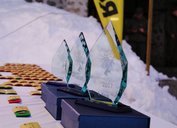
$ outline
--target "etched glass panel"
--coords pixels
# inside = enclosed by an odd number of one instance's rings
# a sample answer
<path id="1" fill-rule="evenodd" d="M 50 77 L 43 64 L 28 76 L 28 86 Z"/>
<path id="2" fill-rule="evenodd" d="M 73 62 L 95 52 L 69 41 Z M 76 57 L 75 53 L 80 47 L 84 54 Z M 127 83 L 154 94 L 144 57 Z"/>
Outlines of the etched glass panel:
<path id="1" fill-rule="evenodd" d="M 52 60 L 52 73 L 63 80 L 63 81 L 68 83 L 69 80 L 72 72 L 72 59 L 70 55 L 70 51 L 66 41 L 64 40 L 61 44 L 57 51 Z"/>
<path id="2" fill-rule="evenodd" d="M 117 37 L 112 26 L 112 24 L 109 24 L 106 29 L 104 30 L 108 32 L 105 34 L 104 32 L 100 35 L 90 52 L 90 56 L 92 64 L 91 76 L 90 80 L 88 84 L 88 88 L 89 90 L 93 90 L 111 99 L 112 100 L 112 104 L 114 105 L 118 104 L 120 97 L 121 97 L 126 86 L 127 74 L 127 70 L 123 70 L 128 68 L 127 67 L 127 61 Z M 112 47 L 111 47 L 106 34 L 109 36 L 117 48 L 118 52 L 120 55 L 120 59 L 116 58 L 115 58 Z M 91 100 L 94 100 L 94 97 L 90 97 Z"/>
<path id="3" fill-rule="evenodd" d="M 71 54 L 73 61 L 73 69 L 70 81 L 69 82 L 69 83 L 76 84 L 81 87 L 82 87 L 82 91 L 85 92 L 86 92 L 87 88 L 87 84 L 89 79 L 86 75 L 87 70 L 86 66 L 88 62 L 87 57 L 89 54 L 89 50 L 86 43 L 83 33 L 82 32 L 79 36 L 79 41 L 78 39 L 72 48 L 71 53 Z"/>

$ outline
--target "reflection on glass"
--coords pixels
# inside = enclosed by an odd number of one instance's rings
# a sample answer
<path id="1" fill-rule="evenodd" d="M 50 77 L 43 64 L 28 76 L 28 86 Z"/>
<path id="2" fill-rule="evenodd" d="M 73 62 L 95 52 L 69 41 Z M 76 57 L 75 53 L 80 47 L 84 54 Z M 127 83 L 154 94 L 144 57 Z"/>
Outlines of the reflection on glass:
<path id="1" fill-rule="evenodd" d="M 110 23 L 106 29 L 105 30 L 107 35 L 108 33 L 111 38 L 111 39 L 117 47 L 117 49 L 120 54 L 120 59 L 115 58 L 114 54 L 107 37 L 104 32 L 100 35 L 90 52 L 90 56 L 92 64 L 91 78 L 88 84 L 88 88 L 89 90 L 93 90 L 111 99 L 112 101 L 113 102 L 108 104 L 115 106 L 118 104 L 120 97 L 121 97 L 126 86 L 127 74 L 127 64 L 128 64 L 126 58 L 124 54 L 121 46 L 115 33 L 113 29 L 114 28 L 109 25 L 111 25 Z M 90 97 L 91 101 L 94 100 L 94 97 Z"/>

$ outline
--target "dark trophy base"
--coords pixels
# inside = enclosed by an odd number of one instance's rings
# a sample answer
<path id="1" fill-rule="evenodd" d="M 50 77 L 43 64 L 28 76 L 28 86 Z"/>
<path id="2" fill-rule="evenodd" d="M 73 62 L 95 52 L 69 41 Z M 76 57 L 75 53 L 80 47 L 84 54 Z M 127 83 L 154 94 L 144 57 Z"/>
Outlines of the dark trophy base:
<path id="1" fill-rule="evenodd" d="M 81 90 L 81 88 L 65 87 L 61 87 L 57 89 L 60 91 L 61 91 L 74 95 L 82 97 L 89 97 L 89 96 L 88 92 L 83 93 Z M 91 97 L 94 97 L 94 95 L 91 91 L 90 93 Z"/>
<path id="2" fill-rule="evenodd" d="M 46 83 L 42 83 L 41 86 L 42 96 L 41 94 L 41 98 L 45 103 L 47 100 L 48 95 L 47 97 L 47 95 L 49 92 L 48 93 L 49 89 L 47 88 L 54 88 L 65 87 L 68 85 L 62 81 L 49 81 Z M 70 87 L 73 88 L 77 87 L 77 85 L 71 84 L 70 83 Z"/>
<path id="3" fill-rule="evenodd" d="M 75 104 L 76 100 L 63 99 L 61 105 L 62 109 L 62 113 L 61 124 L 66 128 L 149 128 L 150 126 L 150 118 L 147 116 L 133 109 L 132 108 L 130 112 L 122 112 L 118 113 L 101 110 L 90 107 L 85 106 L 81 105 Z"/>
<path id="4" fill-rule="evenodd" d="M 63 82 L 60 86 L 60 84 L 56 85 L 48 84 L 43 83 L 42 88 L 42 94 L 43 98 L 44 96 L 46 97 L 45 100 L 46 106 L 45 106 L 46 108 L 49 112 L 56 120 L 60 120 L 61 118 L 61 100 L 64 99 L 77 99 L 88 98 L 86 95 L 86 97 L 74 95 L 73 94 L 58 90 L 58 89 L 62 87 L 66 87 L 66 83 L 64 86 Z M 109 99 L 93 91 L 91 91 L 93 94 L 95 99 L 106 100 L 106 101 L 110 101 Z M 76 85 L 73 85 L 73 88 L 78 89 L 82 90 L 81 89 L 81 88 Z"/>
<path id="5" fill-rule="evenodd" d="M 121 103 L 118 103 L 117 107 L 113 107 L 112 105 L 108 105 L 100 102 L 87 100 L 88 99 L 77 99 L 75 103 L 81 105 L 90 107 L 103 110 L 117 113 L 124 113 L 131 112 L 132 110 L 130 107 L 125 105 Z"/>

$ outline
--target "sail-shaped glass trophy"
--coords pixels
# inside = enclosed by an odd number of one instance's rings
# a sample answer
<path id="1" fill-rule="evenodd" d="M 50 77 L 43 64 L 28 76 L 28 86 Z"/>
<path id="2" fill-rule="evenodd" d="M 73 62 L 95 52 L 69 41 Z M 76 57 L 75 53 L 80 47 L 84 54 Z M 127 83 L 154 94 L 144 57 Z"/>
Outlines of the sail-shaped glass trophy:
<path id="1" fill-rule="evenodd" d="M 59 48 L 54 56 L 52 60 L 52 73 L 58 77 L 59 77 L 64 81 L 62 82 L 68 83 L 68 82 L 70 78 L 72 73 L 72 69 L 73 61 L 70 54 L 70 50 L 66 41 L 65 39 L 61 44 Z"/>
<path id="2" fill-rule="evenodd" d="M 119 101 L 126 87 L 127 79 L 128 62 L 124 53 L 121 45 L 115 32 L 111 22 L 110 22 L 105 29 L 105 30 L 99 37 L 90 52 L 89 56 L 91 60 L 92 64 L 92 67 L 90 80 L 88 84 L 88 90 L 93 90 L 106 97 L 112 100 L 109 102 L 102 100 L 98 100 L 93 97 L 91 94 L 89 100 L 87 99 L 81 100 L 77 100 L 76 103 L 93 107 L 110 111 L 119 112 L 125 112 L 131 110 L 128 106 L 121 104 Z M 113 47 L 117 49 L 118 50 L 113 49 Z"/>
<path id="3" fill-rule="evenodd" d="M 70 80 L 66 81 L 70 84 L 76 84 L 79 86 L 76 88 L 70 88 L 70 86 L 66 87 L 62 87 L 58 89 L 61 91 L 62 91 L 76 95 L 81 96 L 88 96 L 87 85 L 88 82 L 90 77 L 91 63 L 90 59 L 88 59 L 89 51 L 85 38 L 83 33 L 81 32 L 79 36 L 79 39 L 77 40 L 72 48 L 71 53 L 71 57 L 73 61 L 72 70 L 72 75 L 69 76 Z M 68 75 L 65 77 L 68 78 Z M 68 65 L 70 64 L 66 64 L 64 65 Z"/>

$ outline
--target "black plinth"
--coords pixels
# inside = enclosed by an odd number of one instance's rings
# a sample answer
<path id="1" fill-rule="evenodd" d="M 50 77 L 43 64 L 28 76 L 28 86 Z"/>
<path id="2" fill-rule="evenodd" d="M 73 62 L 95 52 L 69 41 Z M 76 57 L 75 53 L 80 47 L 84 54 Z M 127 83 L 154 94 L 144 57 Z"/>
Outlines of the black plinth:
<path id="1" fill-rule="evenodd" d="M 71 100 L 65 99 L 64 101 L 63 99 L 61 104 L 62 110 L 62 116 L 61 121 L 62 125 L 66 128 L 149 128 L 150 126 L 150 118 L 147 116 L 133 109 L 132 110 L 131 112 L 122 113 L 118 113 L 101 110 L 76 104 L 75 105 L 76 100 Z"/>
<path id="2" fill-rule="evenodd" d="M 62 85 L 58 84 L 57 86 L 51 85 L 48 84 L 48 85 L 43 84 L 42 87 L 43 88 L 42 91 L 42 96 L 46 96 L 45 97 L 46 108 L 49 112 L 56 120 L 60 120 L 61 118 L 61 100 L 64 99 L 75 99 L 90 98 L 87 96 L 83 97 L 83 96 L 74 95 L 69 93 L 63 92 L 65 91 L 60 91 L 59 88 L 63 86 L 64 87 L 62 82 Z M 97 99 L 103 100 L 110 101 L 109 99 L 93 91 L 91 91 L 92 95 L 94 95 L 94 98 Z M 77 88 L 81 90 L 81 88 L 77 86 L 72 87 L 76 89 Z"/>
<path id="3" fill-rule="evenodd" d="M 61 87 L 65 87 L 68 85 L 62 81 L 49 81 L 46 83 L 42 83 L 41 88 L 42 93 L 41 98 L 45 103 L 47 100 L 48 95 L 47 97 L 48 93 L 49 95 L 49 91 L 50 89 L 48 88 L 55 88 L 56 89 Z M 79 88 L 77 85 L 73 84 L 69 84 L 70 87 L 73 88 Z"/>

